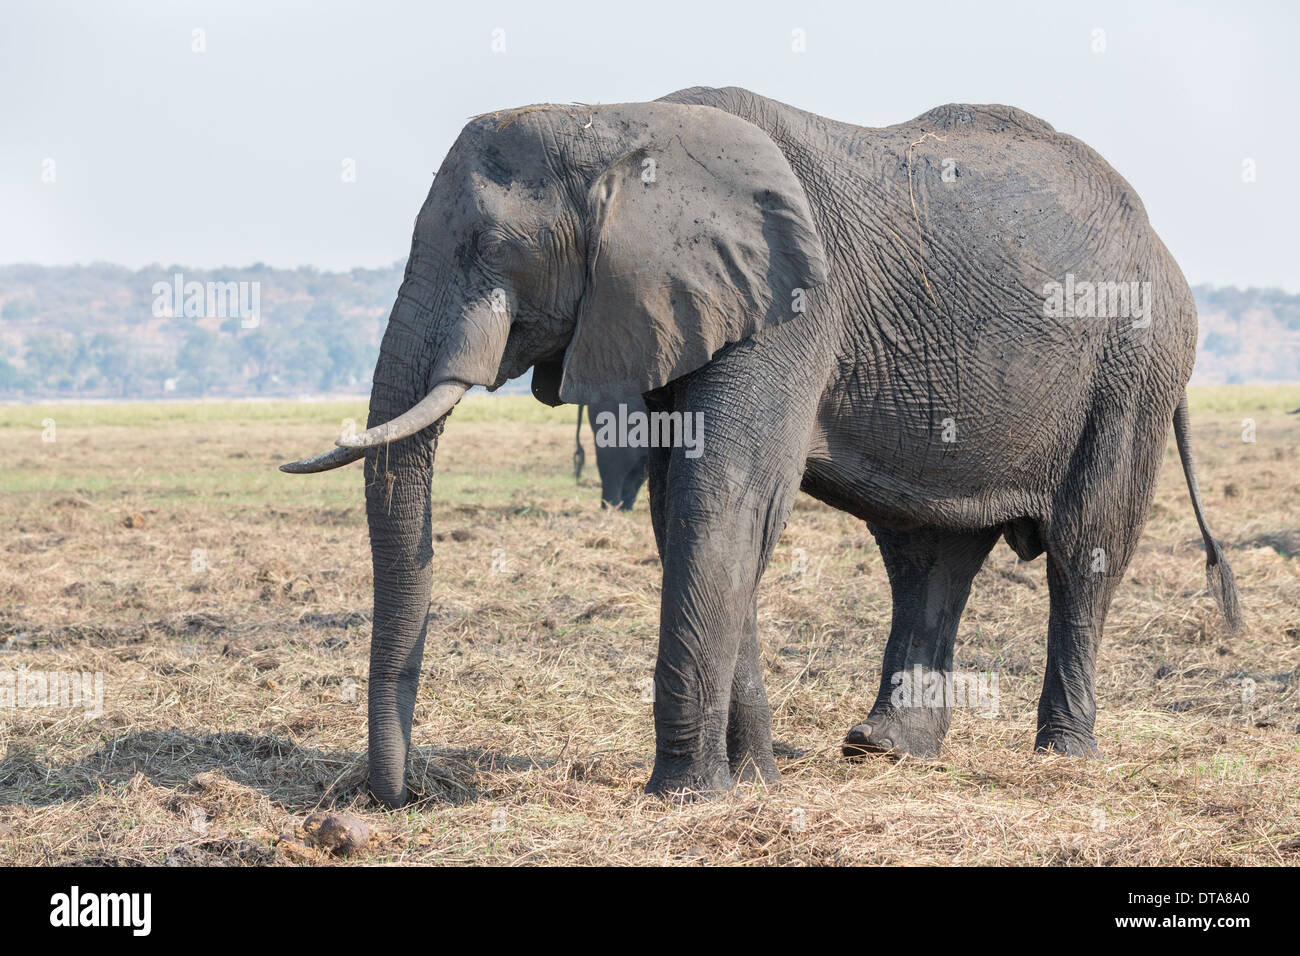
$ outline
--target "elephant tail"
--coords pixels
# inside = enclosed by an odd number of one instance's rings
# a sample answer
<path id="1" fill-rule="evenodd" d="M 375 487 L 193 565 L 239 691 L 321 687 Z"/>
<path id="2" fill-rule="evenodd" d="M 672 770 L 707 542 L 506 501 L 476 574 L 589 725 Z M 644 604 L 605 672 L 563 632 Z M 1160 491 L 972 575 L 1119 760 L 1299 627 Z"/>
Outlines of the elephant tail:
<path id="1" fill-rule="evenodd" d="M 573 454 L 573 458 L 575 481 L 580 480 L 583 467 L 585 460 L 585 454 L 581 440 L 581 430 L 583 414 L 583 404 L 578 404 L 577 421 L 575 436 L 575 450 Z"/>
<path id="2" fill-rule="evenodd" d="M 1206 571 L 1208 588 L 1225 619 L 1231 632 L 1236 634 L 1241 628 L 1241 613 L 1234 576 L 1222 548 L 1213 536 L 1207 524 L 1195 470 L 1195 463 L 1190 444 L 1190 425 L 1186 394 L 1183 394 L 1174 415 L 1174 427 L 1176 442 L 1197 522 L 1203 538 L 1207 555 Z"/>

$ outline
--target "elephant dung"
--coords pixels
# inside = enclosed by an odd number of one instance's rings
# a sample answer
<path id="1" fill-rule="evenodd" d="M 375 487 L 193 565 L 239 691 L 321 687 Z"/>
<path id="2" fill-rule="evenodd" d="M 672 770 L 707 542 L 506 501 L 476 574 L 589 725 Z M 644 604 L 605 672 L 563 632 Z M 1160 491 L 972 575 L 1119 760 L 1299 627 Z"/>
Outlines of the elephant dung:
<path id="1" fill-rule="evenodd" d="M 337 855 L 347 856 L 364 848 L 370 840 L 371 832 L 367 824 L 355 815 L 332 812 L 322 812 L 311 815 L 303 825 L 308 844 L 328 851 Z"/>

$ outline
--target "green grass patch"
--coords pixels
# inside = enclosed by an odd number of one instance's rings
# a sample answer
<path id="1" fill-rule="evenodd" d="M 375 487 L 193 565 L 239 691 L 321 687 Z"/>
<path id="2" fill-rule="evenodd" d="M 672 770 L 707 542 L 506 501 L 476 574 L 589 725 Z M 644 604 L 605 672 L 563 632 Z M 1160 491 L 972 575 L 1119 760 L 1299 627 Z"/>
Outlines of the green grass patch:
<path id="1" fill-rule="evenodd" d="M 362 502 L 362 470 L 358 467 L 311 476 L 310 481 L 280 473 L 272 464 L 261 468 L 224 468 L 207 466 L 185 471 L 150 471 L 102 474 L 86 470 L 38 474 L 26 469 L 0 469 L 0 486 L 6 493 L 56 497 L 66 495 L 83 496 L 107 503 L 147 496 L 151 505 L 199 505 L 214 512 L 237 511 L 258 505 L 315 508 L 344 508 Z M 436 503 L 454 504 L 516 502 L 523 506 L 537 499 L 569 498 L 586 502 L 599 497 L 598 484 L 592 479 L 584 489 L 576 484 L 564 456 L 557 456 L 553 471 L 504 472 L 462 471 L 438 468 L 432 483 L 432 500 Z"/>
<path id="2" fill-rule="evenodd" d="M 59 428 L 99 427 L 104 426 L 151 427 L 190 423 L 323 423 L 333 427 L 349 417 L 361 425 L 367 418 L 368 399 L 360 397 L 354 400 L 330 401 L 255 400 L 102 403 L 27 405 L 9 405 L 0 410 L 0 428 L 42 428 L 44 419 L 53 419 Z M 576 420 L 576 406 L 547 407 L 529 395 L 497 395 L 478 390 L 468 394 L 453 412 L 454 421 L 461 422 L 569 423 Z"/>
<path id="3" fill-rule="evenodd" d="M 1188 389 L 1189 410 L 1193 413 L 1203 411 L 1228 413 L 1279 410 L 1289 411 L 1300 406 L 1300 384 L 1279 385 L 1227 385 L 1195 386 Z"/>
<path id="4" fill-rule="evenodd" d="M 0 429 L 41 429 L 45 419 L 53 419 L 58 427 L 82 428 L 107 426 L 154 427 L 185 423 L 320 423 L 333 428 L 349 417 L 360 425 L 367 419 L 368 399 L 360 397 L 342 401 L 242 400 L 20 405 L 9 405 L 0 410 Z M 532 424 L 570 424 L 576 421 L 576 407 L 571 405 L 549 408 L 528 395 L 495 395 L 479 389 L 468 394 L 452 413 L 456 423 L 505 422 Z M 1279 385 L 1230 385 L 1196 386 L 1189 389 L 1190 410 L 1232 413 L 1300 408 L 1300 384 Z"/>

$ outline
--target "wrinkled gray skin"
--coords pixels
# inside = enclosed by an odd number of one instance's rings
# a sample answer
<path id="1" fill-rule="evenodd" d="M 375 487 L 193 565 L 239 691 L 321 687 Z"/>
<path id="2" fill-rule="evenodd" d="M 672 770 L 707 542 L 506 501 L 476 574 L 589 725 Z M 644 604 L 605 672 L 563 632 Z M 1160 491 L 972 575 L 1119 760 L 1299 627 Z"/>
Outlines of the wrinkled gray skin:
<path id="1" fill-rule="evenodd" d="M 637 496 L 646 479 L 649 453 L 646 448 L 599 444 L 597 421 L 602 414 L 613 414 L 617 420 L 620 405 L 626 406 L 628 415 L 647 412 L 645 402 L 639 394 L 616 401 L 592 404 L 587 408 L 588 418 L 596 445 L 597 466 L 602 486 L 601 508 L 615 508 L 626 511 L 632 510 Z M 575 462 L 581 462 L 583 453 L 579 437 L 579 443 L 575 452 Z M 581 464 L 577 464 L 574 478 L 580 478 Z M 583 406 L 579 406 L 579 423 L 581 419 Z"/>
<path id="2" fill-rule="evenodd" d="M 891 675 L 915 667 L 951 670 L 957 625 L 975 572 L 1000 537 L 1025 559 L 1045 553 L 1051 610 L 1035 747 L 1075 755 L 1095 754 L 1093 672 L 1106 609 L 1139 540 L 1172 420 L 1207 547 L 1211 589 L 1235 623 L 1235 592 L 1224 556 L 1204 525 L 1192 473 L 1183 395 L 1197 341 L 1194 299 L 1131 187 L 1090 148 L 1030 115 L 1006 106 L 946 105 L 893 128 L 865 129 L 810 114 L 739 89 L 689 89 L 649 104 L 527 108 L 473 119 L 453 145 L 418 216 L 409 261 L 374 375 L 370 426 L 404 413 L 442 381 L 498 386 L 535 365 L 534 392 L 549 402 L 591 403 L 643 392 L 651 410 L 702 412 L 705 453 L 690 459 L 679 449 L 651 450 L 649 502 L 664 572 L 654 711 L 657 744 L 650 793 L 722 791 L 742 779 L 776 778 L 756 634 L 755 591 L 799 490 L 863 519 L 877 539 L 892 589 L 893 613 L 878 699 L 845 742 L 845 752 L 936 753 L 951 718 L 946 707 L 894 709 Z M 366 454 L 365 477 L 375 585 L 370 684 L 370 788 L 383 803 L 400 805 L 433 573 L 429 488 L 441 422 Z M 1127 319 L 1045 318 L 1044 286 L 1069 274 L 1085 280 L 1151 282 L 1151 325 L 1139 329 Z M 493 289 L 502 290 L 509 308 L 492 308 Z"/>

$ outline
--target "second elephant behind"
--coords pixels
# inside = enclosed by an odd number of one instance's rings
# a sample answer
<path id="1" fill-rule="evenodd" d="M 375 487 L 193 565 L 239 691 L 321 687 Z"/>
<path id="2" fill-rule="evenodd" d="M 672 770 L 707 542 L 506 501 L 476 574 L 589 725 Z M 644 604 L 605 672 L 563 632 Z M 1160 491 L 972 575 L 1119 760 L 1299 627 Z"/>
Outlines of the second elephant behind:
<path id="1" fill-rule="evenodd" d="M 630 512 L 647 477 L 648 449 L 606 442 L 602 442 L 600 424 L 603 415 L 611 415 L 616 422 L 620 415 L 620 406 L 624 406 L 623 416 L 647 413 L 646 405 L 639 394 L 617 401 L 593 404 L 586 406 L 596 448 L 597 465 L 602 487 L 602 508 L 614 507 Z M 584 405 L 579 405 L 575 457 L 575 478 L 580 478 L 584 454 L 581 443 L 581 424 Z"/>

